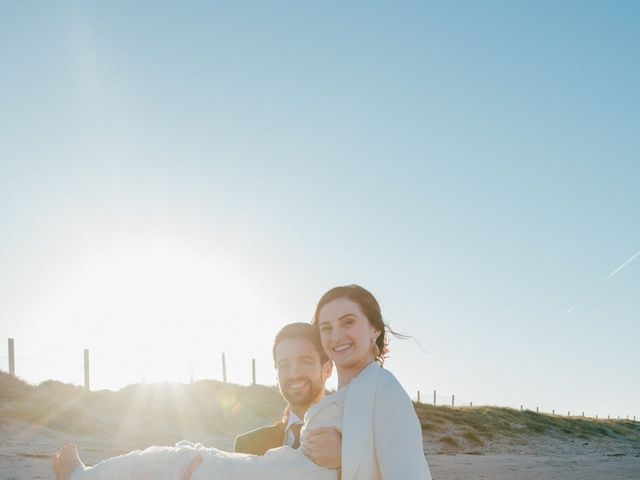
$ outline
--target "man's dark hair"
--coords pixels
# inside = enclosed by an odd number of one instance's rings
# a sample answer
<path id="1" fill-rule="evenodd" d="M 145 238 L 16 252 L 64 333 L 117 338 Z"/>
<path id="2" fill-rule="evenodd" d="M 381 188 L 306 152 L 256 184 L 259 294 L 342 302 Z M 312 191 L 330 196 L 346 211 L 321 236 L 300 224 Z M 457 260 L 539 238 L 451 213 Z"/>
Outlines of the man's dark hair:
<path id="1" fill-rule="evenodd" d="M 287 338 L 307 338 L 314 346 L 319 355 L 321 364 L 323 364 L 329 360 L 321 345 L 319 333 L 317 329 L 312 324 L 308 323 L 299 322 L 286 325 L 278 332 L 275 338 L 272 353 L 273 353 L 274 365 L 276 361 L 276 348 L 280 341 Z"/>

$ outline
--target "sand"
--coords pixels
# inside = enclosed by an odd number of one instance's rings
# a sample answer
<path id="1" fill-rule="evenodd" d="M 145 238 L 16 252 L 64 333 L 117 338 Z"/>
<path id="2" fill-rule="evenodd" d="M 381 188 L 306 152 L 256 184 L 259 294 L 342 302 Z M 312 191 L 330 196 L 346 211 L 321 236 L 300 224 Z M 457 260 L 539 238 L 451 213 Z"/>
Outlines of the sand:
<path id="1" fill-rule="evenodd" d="M 460 480 L 483 479 L 503 480 L 544 479 L 580 480 L 623 479 L 640 479 L 640 452 L 615 442 L 604 443 L 600 442 L 568 441 L 543 437 L 525 445 L 495 443 L 485 448 L 486 452 L 460 453 L 446 452 L 439 446 L 426 443 L 425 448 L 434 480 Z M 73 442 L 79 445 L 81 455 L 87 464 L 92 464 L 108 457 L 146 446 L 140 439 L 124 438 L 108 438 L 104 436 L 71 434 L 16 421 L 0 421 L 0 480 L 35 479 L 54 479 L 50 464 L 50 456 L 64 444 Z M 234 436 L 211 436 L 189 439 L 224 449 L 231 449 Z"/>

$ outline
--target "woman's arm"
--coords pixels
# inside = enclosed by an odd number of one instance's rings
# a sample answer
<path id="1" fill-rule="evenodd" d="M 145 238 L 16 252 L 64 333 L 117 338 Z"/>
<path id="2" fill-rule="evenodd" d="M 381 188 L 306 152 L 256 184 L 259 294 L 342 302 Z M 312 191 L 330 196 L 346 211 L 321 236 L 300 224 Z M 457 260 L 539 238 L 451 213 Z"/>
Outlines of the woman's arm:
<path id="1" fill-rule="evenodd" d="M 374 443 L 382 480 L 432 480 L 424 454 L 421 427 L 410 398 L 394 377 L 390 375 L 382 384 L 377 393 L 374 408 Z"/>

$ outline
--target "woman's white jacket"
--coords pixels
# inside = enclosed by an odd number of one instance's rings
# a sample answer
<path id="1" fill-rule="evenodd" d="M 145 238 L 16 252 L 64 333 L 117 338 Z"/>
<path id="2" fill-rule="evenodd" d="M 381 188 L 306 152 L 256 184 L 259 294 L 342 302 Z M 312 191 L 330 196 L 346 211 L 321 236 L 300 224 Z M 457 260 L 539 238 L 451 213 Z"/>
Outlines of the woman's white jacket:
<path id="1" fill-rule="evenodd" d="M 432 480 L 424 454 L 421 427 L 410 398 L 392 373 L 373 362 L 362 371 L 349 385 L 344 402 L 342 430 L 342 480 Z"/>

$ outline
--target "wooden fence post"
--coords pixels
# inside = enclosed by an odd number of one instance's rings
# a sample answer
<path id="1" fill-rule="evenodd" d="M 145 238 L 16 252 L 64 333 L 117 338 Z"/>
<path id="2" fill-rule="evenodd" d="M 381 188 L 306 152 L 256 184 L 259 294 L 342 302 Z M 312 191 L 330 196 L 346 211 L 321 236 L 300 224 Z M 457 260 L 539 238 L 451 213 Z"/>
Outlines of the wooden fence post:
<path id="1" fill-rule="evenodd" d="M 15 376 L 15 366 L 14 345 L 14 339 L 9 337 L 8 342 L 9 364 L 9 372 L 10 374 Z"/>
<path id="2" fill-rule="evenodd" d="M 222 352 L 222 366 L 223 382 L 226 383 L 227 383 L 227 378 L 226 363 L 225 354 L 226 353 Z"/>
<path id="3" fill-rule="evenodd" d="M 252 385 L 255 385 L 256 383 L 256 360 L 254 359 L 252 359 Z"/>
<path id="4" fill-rule="evenodd" d="M 89 355 L 89 351 L 88 349 L 84 349 L 84 387 L 86 390 L 90 390 L 90 372 Z"/>

